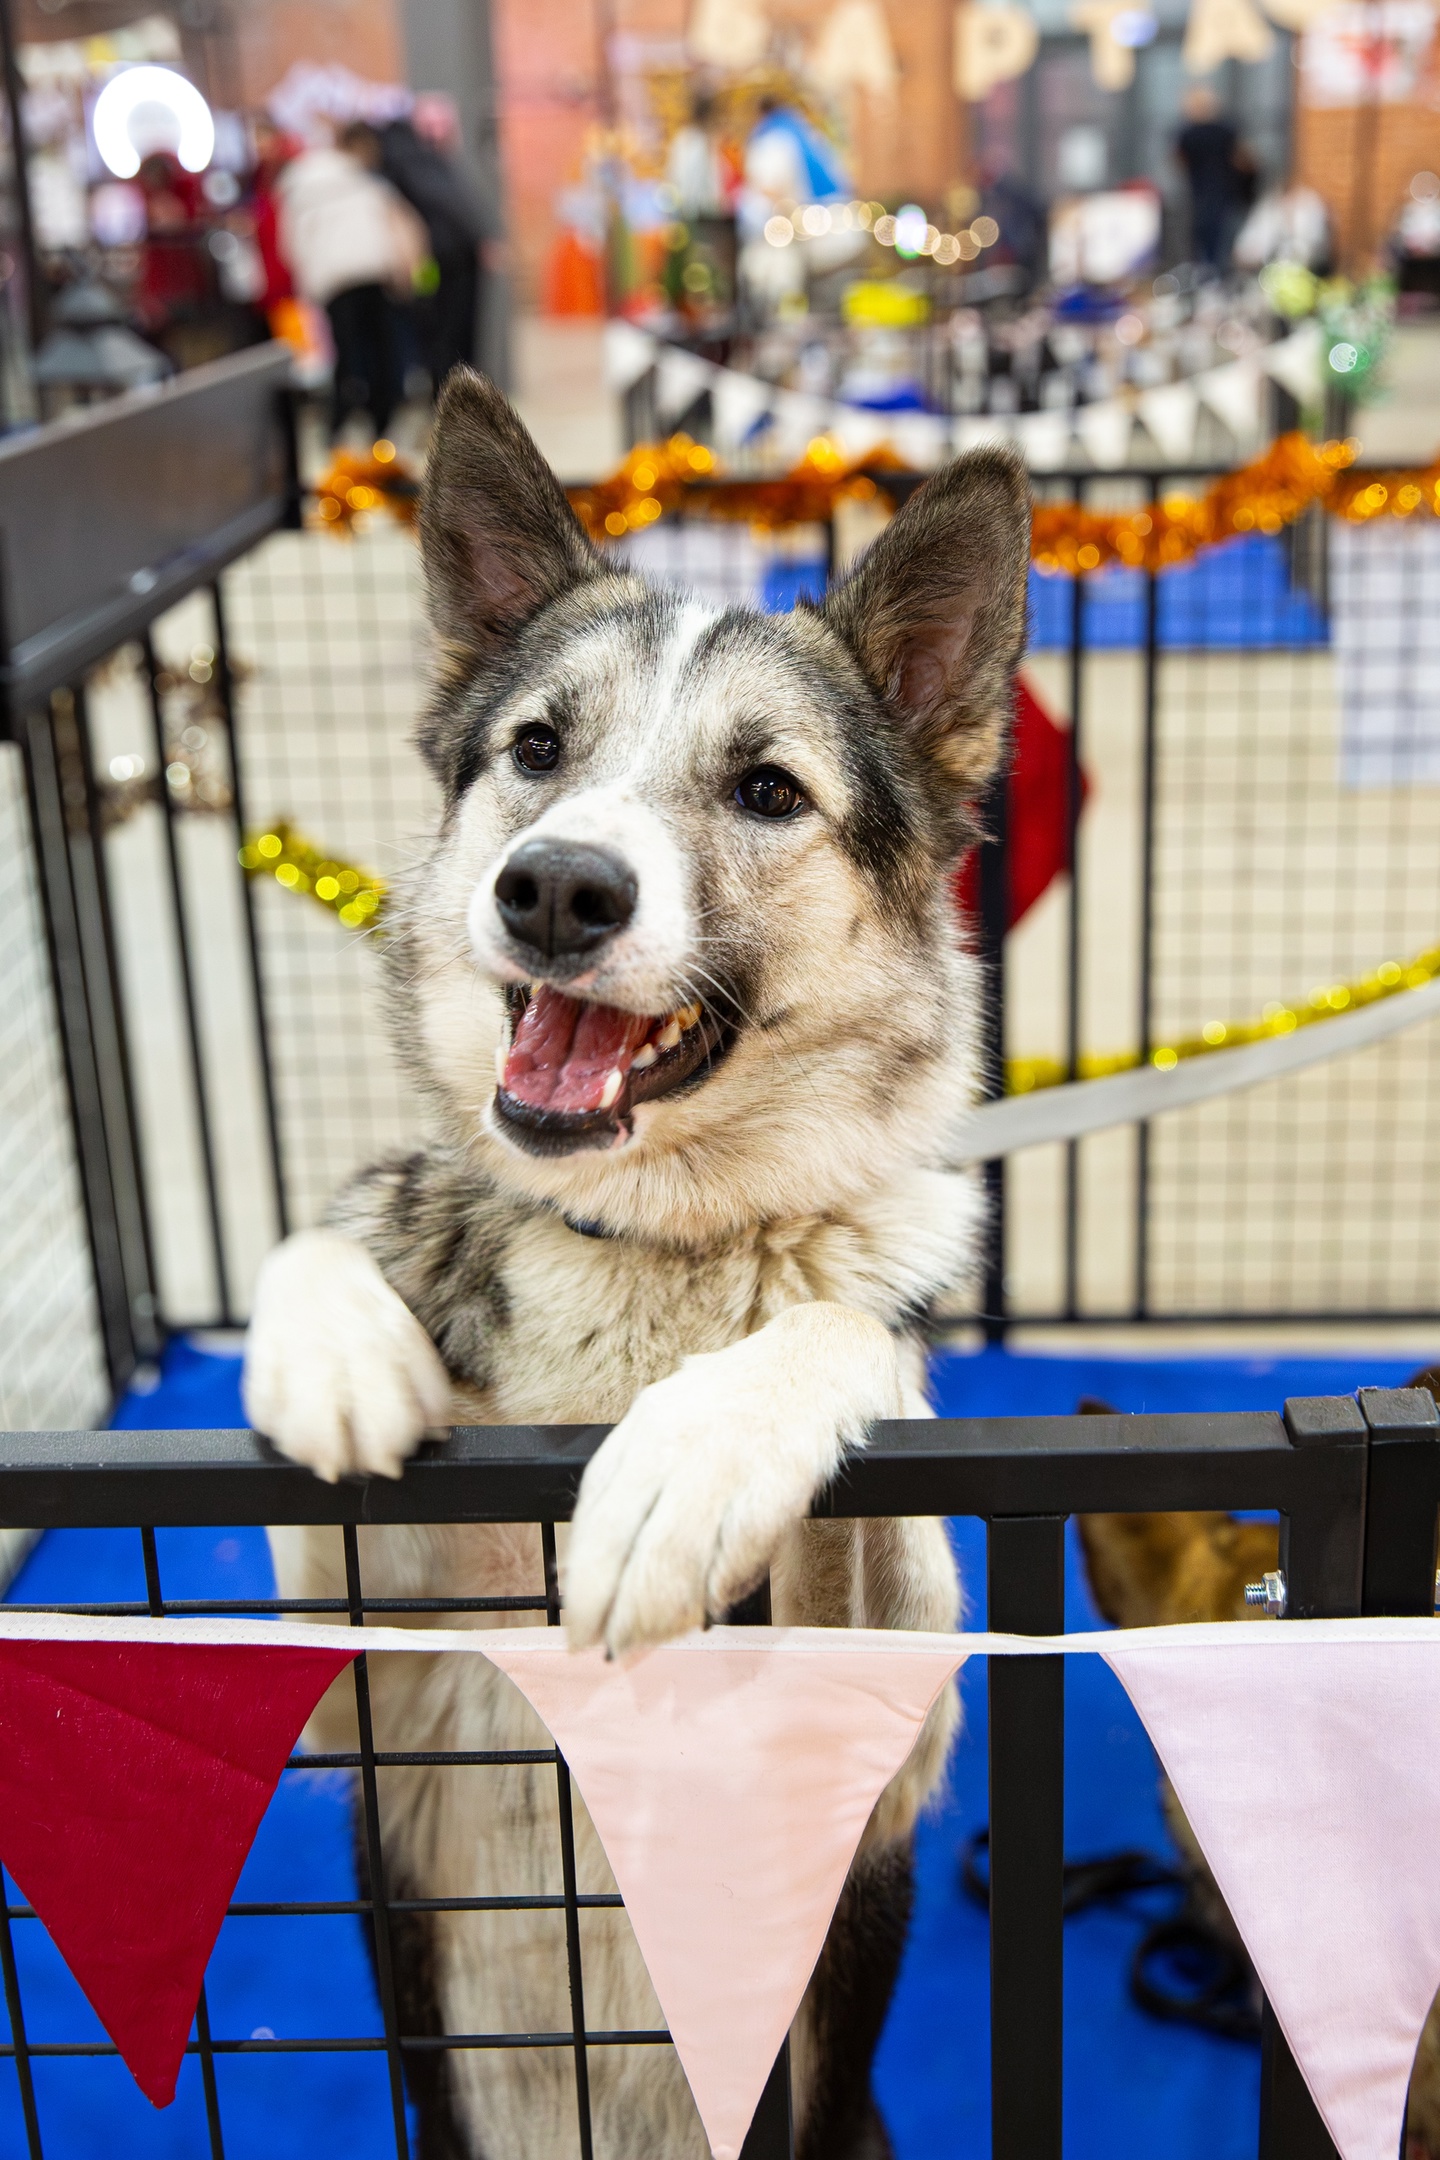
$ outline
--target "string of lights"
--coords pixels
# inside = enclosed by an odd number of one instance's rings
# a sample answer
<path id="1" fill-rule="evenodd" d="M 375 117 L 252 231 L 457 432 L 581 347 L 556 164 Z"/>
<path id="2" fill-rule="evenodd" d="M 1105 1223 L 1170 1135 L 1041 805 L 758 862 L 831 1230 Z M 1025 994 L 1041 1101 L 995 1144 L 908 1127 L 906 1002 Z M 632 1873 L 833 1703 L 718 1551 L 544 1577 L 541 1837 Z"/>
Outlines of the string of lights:
<path id="1" fill-rule="evenodd" d="M 930 259 L 944 267 L 973 262 L 1000 239 L 1000 227 L 994 218 L 982 214 L 956 234 L 932 225 L 922 207 L 908 203 L 893 215 L 879 202 L 857 200 L 846 203 L 816 203 L 780 207 L 766 222 L 762 234 L 771 247 L 787 247 L 795 241 L 854 231 L 868 231 L 874 240 L 906 260 Z"/>

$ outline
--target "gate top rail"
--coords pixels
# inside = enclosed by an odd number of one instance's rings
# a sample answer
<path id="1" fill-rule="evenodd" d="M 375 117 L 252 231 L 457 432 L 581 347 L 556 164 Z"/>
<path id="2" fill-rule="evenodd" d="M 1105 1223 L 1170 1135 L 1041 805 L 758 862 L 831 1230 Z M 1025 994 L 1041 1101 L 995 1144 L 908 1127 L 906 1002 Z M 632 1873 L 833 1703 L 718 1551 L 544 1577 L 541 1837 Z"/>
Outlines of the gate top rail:
<path id="1" fill-rule="evenodd" d="M 866 1447 L 851 1454 L 814 1509 L 816 1515 L 1061 1515 L 1073 1512 L 1253 1507 L 1322 1518 L 1363 1509 L 1371 1440 L 1390 1435 L 1403 1443 L 1411 1494 L 1440 1504 L 1440 1460 L 1434 1403 L 1423 1392 L 1371 1390 L 1359 1398 L 1299 1398 L 1278 1413 L 986 1417 L 885 1422 L 876 1426 Z M 330 1486 L 278 1454 L 263 1437 L 245 1430 L 0 1433 L 0 1523 L 28 1527 L 59 1526 L 564 1520 L 571 1514 L 581 1475 L 610 1428 L 601 1425 L 457 1427 L 448 1440 L 423 1446 L 398 1480 L 358 1476 Z"/>
<path id="2" fill-rule="evenodd" d="M 8 437 L 0 449 L 0 683 L 12 715 L 74 678 L 296 513 L 294 450 L 284 398 L 290 379 L 290 348 L 272 343 L 187 372 L 173 382 L 122 396 L 81 416 Z"/>

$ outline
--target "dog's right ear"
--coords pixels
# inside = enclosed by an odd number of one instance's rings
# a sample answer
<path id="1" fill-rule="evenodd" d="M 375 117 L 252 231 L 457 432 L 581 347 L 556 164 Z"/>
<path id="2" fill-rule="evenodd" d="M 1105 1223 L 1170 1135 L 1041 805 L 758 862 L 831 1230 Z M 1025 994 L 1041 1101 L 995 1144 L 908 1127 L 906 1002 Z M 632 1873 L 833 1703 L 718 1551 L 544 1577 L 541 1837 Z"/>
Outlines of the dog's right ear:
<path id="1" fill-rule="evenodd" d="M 462 367 L 451 373 L 441 394 L 429 456 L 419 530 L 432 620 L 462 675 L 494 655 L 525 621 L 573 585 L 602 573 L 600 560 L 575 518 L 554 475 L 506 398 L 486 377 Z"/>

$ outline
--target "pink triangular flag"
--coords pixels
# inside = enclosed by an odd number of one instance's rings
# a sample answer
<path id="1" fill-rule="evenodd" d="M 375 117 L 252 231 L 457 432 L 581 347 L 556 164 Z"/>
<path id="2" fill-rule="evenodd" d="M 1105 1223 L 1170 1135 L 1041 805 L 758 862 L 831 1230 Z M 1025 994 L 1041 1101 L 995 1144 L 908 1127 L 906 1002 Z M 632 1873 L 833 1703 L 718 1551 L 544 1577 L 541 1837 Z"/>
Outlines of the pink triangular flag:
<path id="1" fill-rule="evenodd" d="M 1395 2160 L 1416 2045 L 1440 1977 L 1440 1708 L 1434 1623 L 1371 1621 L 1330 1628 L 1326 1640 L 1296 1641 L 1287 1627 L 1198 1626 L 1154 1629 L 1102 1647 L 1150 1734 L 1242 1936 L 1285 2036 L 1343 2160 Z"/>
<path id="2" fill-rule="evenodd" d="M 244 1860 L 294 1741 L 318 1699 L 357 1650 L 74 1640 L 0 1640 L 0 1857 L 36 1910 L 142 2090 L 157 2107 L 171 2101 L 204 1971 Z"/>
<path id="3" fill-rule="evenodd" d="M 610 1664 L 598 1650 L 577 1655 L 541 1631 L 487 1632 L 484 1651 L 519 1686 L 566 1756 L 609 1860 L 716 2160 L 734 2160 L 822 1947 L 845 1877 L 876 1800 L 905 1760 L 940 1688 L 966 1656 L 965 1646 L 878 1631 L 717 1629 Z"/>

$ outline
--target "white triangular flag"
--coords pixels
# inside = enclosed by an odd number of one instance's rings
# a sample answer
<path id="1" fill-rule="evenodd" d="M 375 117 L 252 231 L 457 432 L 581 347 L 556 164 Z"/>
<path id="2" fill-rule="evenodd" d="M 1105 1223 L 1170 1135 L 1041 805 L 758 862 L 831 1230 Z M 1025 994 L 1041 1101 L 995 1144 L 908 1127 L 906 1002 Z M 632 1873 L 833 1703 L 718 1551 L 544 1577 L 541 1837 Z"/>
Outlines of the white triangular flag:
<path id="1" fill-rule="evenodd" d="M 1056 410 L 1023 415 L 1015 421 L 1015 434 L 1031 472 L 1047 472 L 1063 468 L 1068 462 L 1071 440 L 1071 421 L 1068 411 Z"/>
<path id="2" fill-rule="evenodd" d="M 891 431 L 888 417 L 854 408 L 836 407 L 829 430 L 847 457 L 853 460 L 861 460 L 890 439 Z"/>
<path id="3" fill-rule="evenodd" d="M 1221 367 L 1205 371 L 1193 378 L 1194 386 L 1204 404 L 1218 417 L 1241 447 L 1251 443 L 1259 431 L 1260 414 L 1259 409 L 1260 369 L 1255 360 L 1247 358 L 1236 360 Z"/>
<path id="4" fill-rule="evenodd" d="M 1321 394 L 1321 363 L 1324 338 L 1321 326 L 1311 319 L 1301 325 L 1287 337 L 1268 347 L 1258 355 L 1261 367 L 1303 406 L 1315 405 Z"/>
<path id="5" fill-rule="evenodd" d="M 788 391 L 774 392 L 775 439 L 781 454 L 790 462 L 799 461 L 812 439 L 827 432 L 834 409 L 828 401 L 819 397 Z"/>
<path id="6" fill-rule="evenodd" d="M 624 321 L 613 320 L 606 323 L 603 334 L 603 367 L 606 386 L 617 393 L 624 393 L 655 363 L 658 342 L 649 334 Z"/>
<path id="7" fill-rule="evenodd" d="M 777 393 L 772 385 L 758 378 L 730 369 L 716 368 L 711 385 L 712 410 L 716 440 L 720 448 L 733 449 L 741 443 L 759 420 L 773 409 Z"/>
<path id="8" fill-rule="evenodd" d="M 686 412 L 699 396 L 711 387 L 716 371 L 713 364 L 687 351 L 661 347 L 656 366 L 656 412 L 662 425 L 668 426 Z"/>
<path id="9" fill-rule="evenodd" d="M 1193 455 L 1199 398 L 1193 382 L 1183 380 L 1149 389 L 1139 399 L 1139 416 L 1164 460 L 1177 464 L 1187 464 Z"/>
<path id="10" fill-rule="evenodd" d="M 875 1802 L 908 1756 L 927 1712 L 967 1651 L 958 1641 L 869 1630 L 716 1630 L 610 1663 L 601 1650 L 572 1654 L 559 1634 L 536 1630 L 487 1632 L 486 1652 L 519 1687 L 564 1752 L 609 1861 L 716 2160 L 736 2160 L 761 2092 L 809 1981 L 849 1868 Z"/>
<path id="11" fill-rule="evenodd" d="M 1440 1626 L 1430 1621 L 1358 1622 L 1364 1639 L 1294 1640 L 1288 1626 L 1201 1625 L 1131 1632 L 1119 1647 L 1097 1638 L 1150 1734 L 1342 2160 L 1395 2160 L 1416 2046 L 1440 1977 Z"/>
<path id="12" fill-rule="evenodd" d="M 952 424 L 951 433 L 954 449 L 958 454 L 990 444 L 1009 443 L 1015 440 L 1015 421 L 1010 415 L 976 415 L 959 417 Z"/>
<path id="13" fill-rule="evenodd" d="M 1118 399 L 1108 399 L 1097 403 L 1078 407 L 1073 418 L 1075 431 L 1092 463 L 1102 469 L 1113 469 L 1126 464 L 1133 424 L 1130 408 Z"/>
<path id="14" fill-rule="evenodd" d="M 897 451 L 906 463 L 919 470 L 928 471 L 935 469 L 947 456 L 949 448 L 949 431 L 946 423 L 933 415 L 920 413 L 897 413 L 890 422 L 890 435 Z"/>

